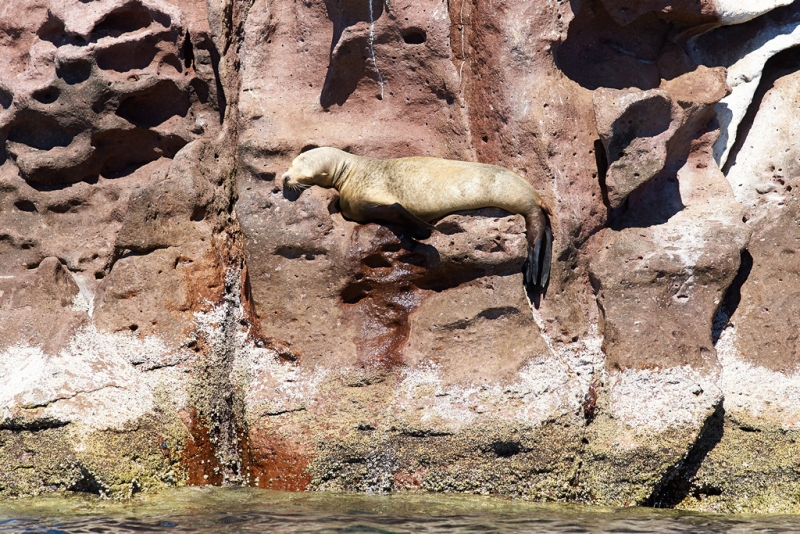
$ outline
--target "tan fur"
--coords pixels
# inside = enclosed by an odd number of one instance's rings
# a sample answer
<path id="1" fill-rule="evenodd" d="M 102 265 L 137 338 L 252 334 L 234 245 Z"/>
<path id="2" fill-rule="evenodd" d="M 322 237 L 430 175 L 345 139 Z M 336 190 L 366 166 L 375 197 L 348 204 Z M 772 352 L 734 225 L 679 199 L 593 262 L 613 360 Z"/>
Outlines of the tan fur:
<path id="1" fill-rule="evenodd" d="M 488 207 L 495 207 L 525 216 L 528 242 L 531 247 L 542 241 L 547 225 L 547 216 L 551 212 L 531 185 L 520 176 L 507 169 L 493 165 L 426 157 L 411 157 L 382 160 L 353 155 L 332 147 L 322 147 L 300 154 L 283 176 L 284 184 L 292 189 L 316 185 L 337 188 L 340 193 L 340 208 L 346 218 L 362 222 L 374 220 L 374 205 L 390 206 L 396 203 L 423 221 L 431 222 L 453 212 Z"/>

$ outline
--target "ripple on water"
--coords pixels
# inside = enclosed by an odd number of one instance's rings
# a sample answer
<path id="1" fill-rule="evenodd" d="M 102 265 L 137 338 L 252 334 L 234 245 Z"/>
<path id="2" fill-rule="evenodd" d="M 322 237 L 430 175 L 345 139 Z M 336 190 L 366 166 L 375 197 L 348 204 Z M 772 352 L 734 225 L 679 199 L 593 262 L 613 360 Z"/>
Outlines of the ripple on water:
<path id="1" fill-rule="evenodd" d="M 747 516 L 704 514 L 652 509 L 615 509 L 529 503 L 487 497 L 420 494 L 369 495 L 357 494 L 287 493 L 239 488 L 183 488 L 141 497 L 130 502 L 111 502 L 78 495 L 41 497 L 34 499 L 0 502 L 0 533 L 62 534 L 155 532 L 168 533 L 332 532 L 397 533 L 491 533 L 571 533 L 575 532 L 654 533 L 702 532 L 707 533 L 794 532 L 800 531 L 800 516 Z"/>

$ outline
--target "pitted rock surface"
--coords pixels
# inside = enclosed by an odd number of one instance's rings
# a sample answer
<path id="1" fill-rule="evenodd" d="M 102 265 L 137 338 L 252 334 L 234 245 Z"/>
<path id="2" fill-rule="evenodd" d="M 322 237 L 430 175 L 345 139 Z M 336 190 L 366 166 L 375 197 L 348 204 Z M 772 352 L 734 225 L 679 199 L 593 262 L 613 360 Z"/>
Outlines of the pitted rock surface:
<path id="1" fill-rule="evenodd" d="M 157 0 L 0 0 L 0 443 L 0 497 L 63 489 L 124 496 L 169 484 L 241 484 L 285 490 L 456 491 L 618 505 L 682 506 L 695 509 L 796 512 L 796 436 L 800 414 L 791 401 L 800 391 L 796 361 L 797 142 L 797 3 L 784 0 L 627 1 L 331 0 L 326 2 Z M 374 158 L 426 155 L 503 165 L 530 181 L 550 208 L 554 242 L 552 276 L 543 299 L 530 303 L 520 273 L 527 254 L 523 219 L 494 208 L 449 214 L 426 239 L 398 226 L 348 221 L 340 213 L 336 191 L 316 187 L 294 194 L 276 180 L 300 151 L 329 145 Z"/>

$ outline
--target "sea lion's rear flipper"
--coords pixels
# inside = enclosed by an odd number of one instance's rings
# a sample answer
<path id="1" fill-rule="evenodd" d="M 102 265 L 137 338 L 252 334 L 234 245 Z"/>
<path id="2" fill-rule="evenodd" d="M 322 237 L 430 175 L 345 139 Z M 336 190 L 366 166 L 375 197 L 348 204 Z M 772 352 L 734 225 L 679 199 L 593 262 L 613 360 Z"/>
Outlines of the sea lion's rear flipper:
<path id="1" fill-rule="evenodd" d="M 549 280 L 551 265 L 553 235 L 548 221 L 548 223 L 545 228 L 544 235 L 544 249 L 541 253 L 540 266 L 540 286 L 543 290 L 547 287 Z"/>
<path id="2" fill-rule="evenodd" d="M 541 236 L 534 241 L 533 246 L 529 246 L 528 257 L 524 267 L 525 282 L 529 289 L 536 295 L 543 294 L 549 281 L 551 265 L 553 235 L 548 221 L 545 221 L 545 226 Z"/>
<path id="3" fill-rule="evenodd" d="M 430 233 L 436 227 L 428 223 L 411 213 L 399 203 L 388 205 L 371 202 L 364 202 L 361 207 L 361 211 L 368 219 L 379 220 L 404 226 L 413 228 L 424 233 Z"/>

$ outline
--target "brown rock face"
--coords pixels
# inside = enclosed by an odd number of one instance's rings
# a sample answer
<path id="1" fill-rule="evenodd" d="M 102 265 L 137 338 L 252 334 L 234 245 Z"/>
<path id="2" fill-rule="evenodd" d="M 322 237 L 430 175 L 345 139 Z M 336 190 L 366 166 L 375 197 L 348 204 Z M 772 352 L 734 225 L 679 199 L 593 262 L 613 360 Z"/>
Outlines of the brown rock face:
<path id="1" fill-rule="evenodd" d="M 769 148 L 750 141 L 744 143 L 736 155 L 736 162 L 728 175 L 737 196 L 747 208 L 747 218 L 753 232 L 745 261 L 747 265 L 736 302 L 730 302 L 726 312 L 736 328 L 736 344 L 742 359 L 776 371 L 793 372 L 797 370 L 798 342 L 798 309 L 797 292 L 800 288 L 798 253 L 799 234 L 797 225 L 800 166 L 795 149 L 787 149 L 778 147 L 794 147 L 796 117 L 788 111 L 797 101 L 796 92 L 800 79 L 794 70 L 796 59 L 778 58 L 765 77 L 761 108 L 750 125 L 748 139 L 763 137 L 773 140 Z"/>
<path id="2" fill-rule="evenodd" d="M 747 242 L 748 233 L 741 221 L 741 209 L 734 201 L 728 186 L 711 158 L 711 144 L 716 136 L 710 105 L 727 94 L 720 70 L 700 69 L 664 83 L 665 90 L 643 92 L 596 90 L 595 97 L 598 119 L 609 163 L 606 180 L 610 208 L 623 208 L 604 237 L 604 247 L 593 260 L 592 271 L 603 316 L 604 348 L 610 365 L 623 368 L 687 365 L 697 368 L 716 365 L 710 333 L 715 311 L 738 269 L 740 252 Z M 647 116 L 639 123 L 625 116 Z M 637 114 L 636 109 L 641 106 L 649 112 Z M 621 107 L 626 111 L 610 112 Z"/>
<path id="3" fill-rule="evenodd" d="M 797 391 L 797 246 L 796 61 L 781 51 L 800 20 L 791 5 L 727 30 L 719 25 L 751 19 L 762 12 L 719 1 L 593 0 L 578 2 L 455 0 L 367 0 L 204 2 L 188 0 L 0 1 L 0 426 L 0 496 L 60 489 L 122 495 L 166 484 L 242 484 L 282 490 L 451 491 L 503 494 L 537 499 L 721 508 L 756 493 L 770 510 L 795 510 L 787 499 L 763 489 L 760 477 L 739 471 L 741 493 L 718 465 L 741 465 L 737 451 L 764 445 L 745 431 L 762 428 L 780 454 L 763 468 L 791 488 L 798 476 L 786 467 L 800 415 L 790 401 Z M 503 165 L 530 180 L 550 208 L 554 242 L 551 282 L 541 302 L 529 302 L 520 273 L 527 254 L 523 219 L 494 208 L 449 214 L 428 238 L 417 238 L 403 226 L 348 221 L 340 214 L 337 191 L 316 187 L 294 194 L 276 180 L 298 153 L 315 146 L 332 146 L 376 158 L 426 155 Z M 759 88 L 740 96 L 763 73 Z M 726 42 L 742 37 L 727 55 Z"/>
<path id="4" fill-rule="evenodd" d="M 0 430 L 4 434 L 2 491 L 14 495 L 61 488 L 126 495 L 145 487 L 179 482 L 193 466 L 180 467 L 178 451 L 199 427 L 182 423 L 177 412 L 187 406 L 192 386 L 183 378 L 195 367 L 204 337 L 196 331 L 193 313 L 206 310 L 223 298 L 226 271 L 238 262 L 236 248 L 221 244 L 232 231 L 229 148 L 216 140 L 226 105 L 218 74 L 220 58 L 210 35 L 205 4 L 146 1 L 88 3 L 78 1 L 1 3 L 3 81 L 0 90 L 0 224 L 2 228 L 0 355 L 2 372 Z M 50 478 L 20 475 L 14 468 L 20 458 Z M 190 403 L 204 408 L 207 421 L 215 422 L 210 405 L 200 400 Z M 19 453 L 38 441 L 43 449 L 30 455 Z M 131 457 L 141 458 L 137 468 L 122 465 Z M 91 443 L 78 446 L 75 436 L 89 436 Z M 125 459 L 108 461 L 109 450 L 114 450 Z M 125 454 L 119 435 L 130 441 Z"/>
<path id="5" fill-rule="evenodd" d="M 186 144 L 218 130 L 220 117 L 218 88 L 213 70 L 215 51 L 209 37 L 203 9 L 191 15 L 167 3 L 133 2 L 110 2 L 98 9 L 79 2 L 29 3 L 22 18 L 6 17 L 6 33 L 20 36 L 5 43 L 6 73 L 4 110 L 0 116 L 0 137 L 3 141 L 1 176 L 4 192 L 3 226 L 12 229 L 4 262 L 8 275 L 18 276 L 48 257 L 59 258 L 76 280 L 90 313 L 95 306 L 103 317 L 103 302 L 90 304 L 103 279 L 119 259 L 126 268 L 136 261 L 125 254 L 146 254 L 155 249 L 183 245 L 188 239 L 174 237 L 183 231 L 180 225 L 152 238 L 131 217 L 157 216 L 160 193 L 168 193 L 161 180 L 181 172 L 191 183 L 194 163 L 170 170 L 170 161 Z M 183 224 L 198 226 L 213 191 L 184 198 Z M 112 282 L 117 302 L 142 293 L 147 277 L 138 271 L 128 283 L 116 283 L 125 267 L 113 273 Z M 147 200 L 136 190 L 154 187 L 149 214 L 141 213 Z M 135 329 L 150 322 L 150 317 L 111 327 Z M 167 208 L 167 227 L 175 222 L 174 209 Z M 195 255 L 201 256 L 210 249 L 207 242 Z M 7 347 L 10 338 L 0 340 Z M 209 228 L 199 230 L 209 236 Z"/>
<path id="6" fill-rule="evenodd" d="M 50 257 L 44 259 L 36 268 L 19 276 L 8 276 L 0 281 L 4 319 L 0 327 L 0 335 L 8 344 L 29 343 L 51 348 L 58 348 L 66 342 L 75 329 L 85 321 L 85 313 L 73 309 L 73 302 L 79 294 L 79 288 L 68 272 L 57 258 Z"/>
<path id="7" fill-rule="evenodd" d="M 699 25 L 703 23 L 710 23 L 716 20 L 713 0 L 679 0 L 675 1 L 661 0 L 645 0 L 641 1 L 625 0 L 602 0 L 603 6 L 617 23 L 624 26 L 649 13 L 657 14 L 673 23 Z"/>
<path id="8" fill-rule="evenodd" d="M 647 91 L 599 89 L 594 92 L 595 113 L 599 135 L 605 149 L 605 163 L 608 167 L 604 177 L 608 204 L 613 209 L 620 208 L 632 192 L 658 175 L 673 175 L 684 163 L 691 149 L 691 141 L 701 135 L 704 130 L 714 129 L 712 105 L 725 96 L 727 87 L 722 69 L 710 69 L 700 66 L 694 71 L 663 83 L 662 89 Z"/>

